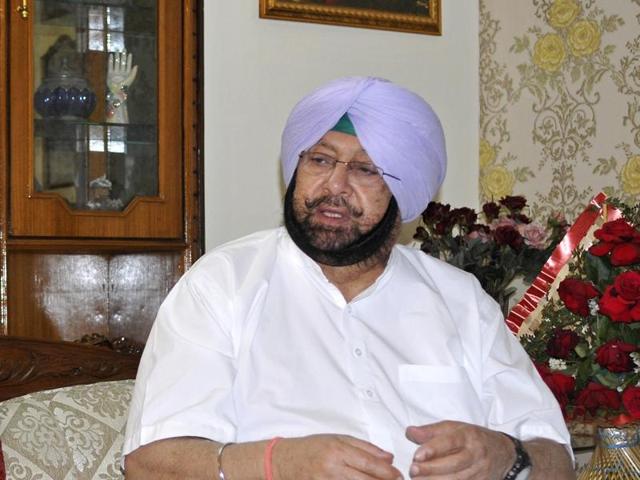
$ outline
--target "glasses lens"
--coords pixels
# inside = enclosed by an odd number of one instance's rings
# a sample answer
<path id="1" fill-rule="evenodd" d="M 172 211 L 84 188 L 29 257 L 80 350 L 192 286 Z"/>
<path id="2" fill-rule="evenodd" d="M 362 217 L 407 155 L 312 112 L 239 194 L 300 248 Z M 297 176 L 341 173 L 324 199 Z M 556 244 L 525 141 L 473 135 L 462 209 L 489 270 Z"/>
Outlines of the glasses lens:
<path id="1" fill-rule="evenodd" d="M 341 163 L 346 167 L 350 181 L 358 184 L 367 185 L 374 184 L 382 179 L 382 172 L 374 165 L 370 163 L 360 162 L 355 161 L 349 162 L 341 162 L 334 158 L 325 154 L 314 152 L 304 152 L 301 156 L 301 165 L 307 173 L 314 175 L 329 175 L 335 168 L 337 163 Z"/>
<path id="2" fill-rule="evenodd" d="M 312 174 L 323 174 L 331 172 L 334 168 L 336 164 L 336 160 L 329 156 L 320 153 L 310 152 L 304 152 L 302 159 L 304 168 Z"/>
<path id="3" fill-rule="evenodd" d="M 348 167 L 351 176 L 356 180 L 364 182 L 379 179 L 380 173 L 376 166 L 372 164 L 360 162 L 349 162 Z"/>

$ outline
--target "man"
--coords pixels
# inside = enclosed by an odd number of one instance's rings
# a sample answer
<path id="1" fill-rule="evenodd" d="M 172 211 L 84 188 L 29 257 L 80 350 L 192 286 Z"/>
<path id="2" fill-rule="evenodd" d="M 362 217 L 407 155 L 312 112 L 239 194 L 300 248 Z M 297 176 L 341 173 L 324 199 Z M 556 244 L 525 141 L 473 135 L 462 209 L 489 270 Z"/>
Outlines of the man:
<path id="1" fill-rule="evenodd" d="M 416 219 L 440 186 L 444 176 L 446 160 L 443 131 L 435 114 L 419 96 L 382 79 L 356 77 L 336 80 L 308 95 L 294 107 L 283 133 L 281 159 L 287 191 L 285 198 L 285 227 L 248 236 L 208 253 L 179 281 L 162 306 L 148 341 L 138 375 L 125 442 L 127 478 L 276 479 L 394 479 L 402 478 L 511 479 L 531 468 L 531 478 L 573 478 L 567 433 L 558 405 L 535 371 L 525 352 L 505 327 L 499 308 L 472 276 L 415 249 L 395 245 L 401 223 Z"/>

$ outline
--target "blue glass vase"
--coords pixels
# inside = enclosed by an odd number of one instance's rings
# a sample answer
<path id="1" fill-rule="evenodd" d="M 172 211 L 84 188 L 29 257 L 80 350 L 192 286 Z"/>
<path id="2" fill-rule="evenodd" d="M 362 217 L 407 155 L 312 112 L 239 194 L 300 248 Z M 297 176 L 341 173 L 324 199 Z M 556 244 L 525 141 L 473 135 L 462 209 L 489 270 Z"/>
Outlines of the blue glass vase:
<path id="1" fill-rule="evenodd" d="M 87 82 L 83 75 L 83 58 L 77 47 L 76 42 L 67 35 L 61 35 L 42 57 L 45 65 L 45 78 L 34 94 L 34 108 L 43 118 L 87 118 L 93 111 L 96 105 L 96 95 L 89 87 Z"/>
<path id="2" fill-rule="evenodd" d="M 42 117 L 47 118 L 57 117 L 60 118 L 88 118 L 93 111 L 96 105 L 96 95 L 88 86 L 85 80 L 81 78 L 47 78 L 36 91 L 34 97 L 34 105 L 36 110 Z"/>

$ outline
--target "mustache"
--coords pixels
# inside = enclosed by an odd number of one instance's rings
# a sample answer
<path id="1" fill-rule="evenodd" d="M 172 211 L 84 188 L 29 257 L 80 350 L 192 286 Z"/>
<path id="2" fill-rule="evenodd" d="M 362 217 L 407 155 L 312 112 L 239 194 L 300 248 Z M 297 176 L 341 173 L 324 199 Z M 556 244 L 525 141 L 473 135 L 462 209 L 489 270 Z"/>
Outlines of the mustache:
<path id="1" fill-rule="evenodd" d="M 314 199 L 306 199 L 304 202 L 305 206 L 308 210 L 312 210 L 321 205 L 324 205 L 338 207 L 345 207 L 353 217 L 358 218 L 363 215 L 363 210 L 353 206 L 342 196 L 323 195 Z"/>

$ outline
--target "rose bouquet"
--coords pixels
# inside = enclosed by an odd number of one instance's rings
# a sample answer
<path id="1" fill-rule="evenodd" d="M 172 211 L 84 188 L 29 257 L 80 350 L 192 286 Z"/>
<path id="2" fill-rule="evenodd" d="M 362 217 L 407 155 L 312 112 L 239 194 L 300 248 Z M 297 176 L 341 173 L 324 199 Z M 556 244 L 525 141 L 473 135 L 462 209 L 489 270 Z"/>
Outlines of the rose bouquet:
<path id="1" fill-rule="evenodd" d="M 623 217 L 605 223 L 595 231 L 592 245 L 578 248 L 569 263 L 566 277 L 558 284 L 557 295 L 552 295 L 541 311 L 541 321 L 534 334 L 521 336 L 521 341 L 536 365 L 542 377 L 553 392 L 569 420 L 604 419 L 604 423 L 623 423 L 640 418 L 640 203 L 632 208 L 613 200 Z"/>
<path id="2" fill-rule="evenodd" d="M 509 308 L 509 300 L 517 289 L 513 281 L 520 279 L 527 283 L 532 281 L 566 231 L 567 223 L 559 216 L 549 218 L 546 227 L 532 221 L 523 213 L 526 207 L 526 199 L 521 196 L 507 196 L 496 202 L 485 203 L 480 214 L 467 207 L 455 208 L 436 202 L 430 202 L 422 215 L 422 223 L 417 228 L 414 239 L 419 242 L 421 250 L 473 274 L 480 282 L 482 286 L 501 306 L 506 318 Z"/>

